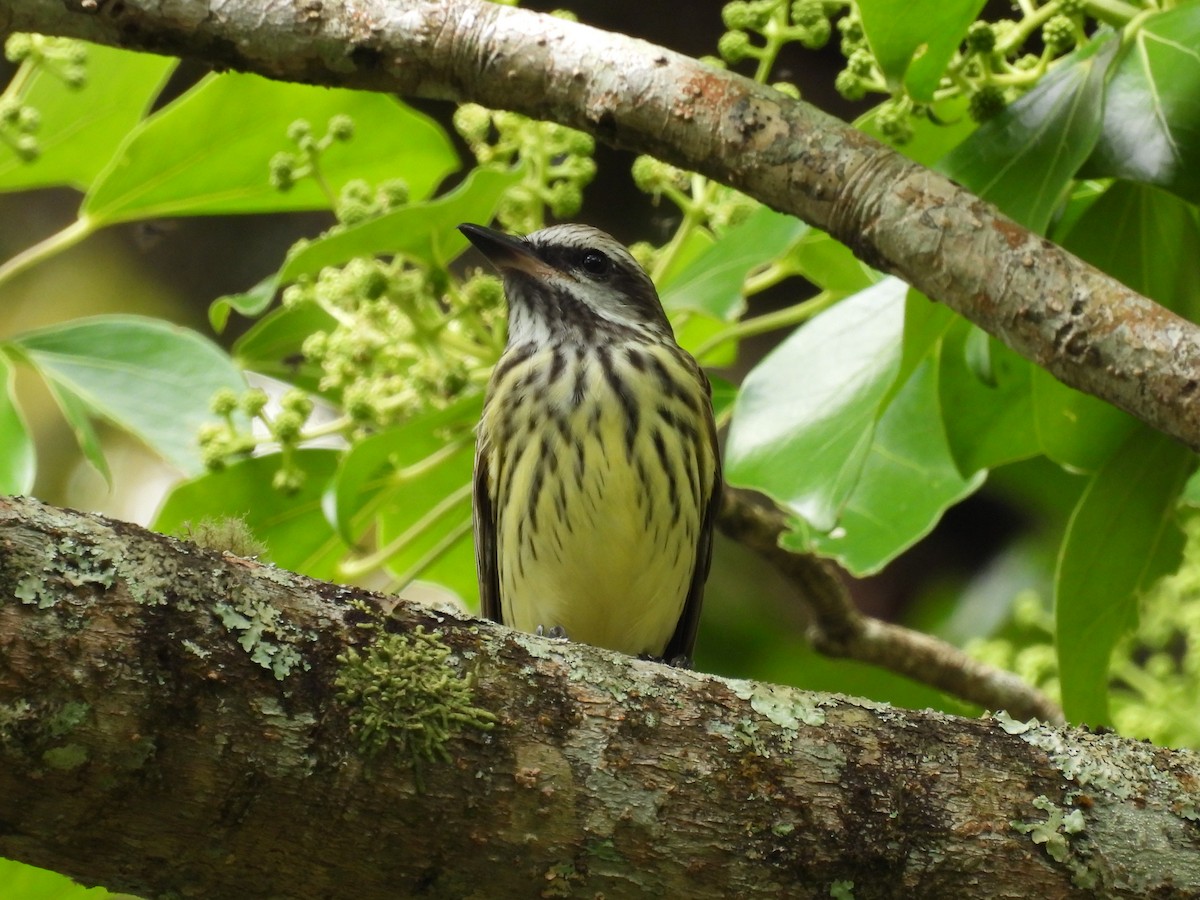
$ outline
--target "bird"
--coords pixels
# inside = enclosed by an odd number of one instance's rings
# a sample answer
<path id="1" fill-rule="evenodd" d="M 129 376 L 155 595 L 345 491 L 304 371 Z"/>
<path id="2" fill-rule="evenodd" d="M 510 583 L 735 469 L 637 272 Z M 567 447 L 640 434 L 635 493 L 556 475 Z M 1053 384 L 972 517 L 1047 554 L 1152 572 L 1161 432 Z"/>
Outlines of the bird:
<path id="1" fill-rule="evenodd" d="M 712 551 L 713 529 L 723 486 L 709 381 L 698 363 L 678 344 L 650 276 L 624 246 L 604 231 L 582 224 L 557 224 L 521 237 L 466 222 L 458 228 L 501 274 L 508 311 L 508 339 L 491 375 L 478 428 L 473 480 L 473 523 L 482 616 L 520 630 L 564 638 L 690 668 Z"/>

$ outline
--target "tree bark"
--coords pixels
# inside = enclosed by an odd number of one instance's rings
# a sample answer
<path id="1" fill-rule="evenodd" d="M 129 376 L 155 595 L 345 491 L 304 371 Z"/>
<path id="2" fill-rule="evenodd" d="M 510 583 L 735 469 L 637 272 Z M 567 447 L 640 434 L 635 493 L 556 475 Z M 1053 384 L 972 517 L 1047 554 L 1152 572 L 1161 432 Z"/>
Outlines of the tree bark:
<path id="1" fill-rule="evenodd" d="M 211 65 L 253 71 L 274 78 L 397 92 L 413 96 L 473 101 L 579 127 L 616 146 L 644 152 L 720 180 L 831 233 L 871 265 L 900 276 L 932 298 L 943 302 L 1074 387 L 1103 398 L 1200 451 L 1200 329 L 1018 225 L 947 179 L 904 158 L 840 121 L 764 86 L 648 43 L 532 12 L 469 0 L 381 0 L 264 4 L 258 0 L 0 0 L 0 31 L 31 30 L 202 60 Z"/>
<path id="2" fill-rule="evenodd" d="M 581 645 L 544 639 L 402 601 L 383 614 L 384 599 L 189 545 L 133 526 L 21 499 L 0 499 L 0 854 L 145 896 L 262 897 L 827 897 L 835 888 L 862 897 L 1193 897 L 1200 893 L 1200 758 L 1100 734 L 998 718 L 977 721 L 682 671 Z"/>

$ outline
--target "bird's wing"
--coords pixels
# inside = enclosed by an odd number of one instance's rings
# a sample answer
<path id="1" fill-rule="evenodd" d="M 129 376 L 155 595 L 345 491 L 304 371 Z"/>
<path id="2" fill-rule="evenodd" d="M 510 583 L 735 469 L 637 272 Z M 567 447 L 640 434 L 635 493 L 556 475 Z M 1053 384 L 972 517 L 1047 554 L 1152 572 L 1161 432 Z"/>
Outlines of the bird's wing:
<path id="1" fill-rule="evenodd" d="M 474 467 L 473 506 L 473 523 L 477 573 L 481 604 L 480 610 L 482 617 L 501 623 L 501 611 L 497 555 L 497 525 L 496 514 L 488 490 L 489 474 L 484 441 L 480 439 L 476 452 Z"/>
<path id="2" fill-rule="evenodd" d="M 708 424 L 708 437 L 715 465 L 711 494 L 703 511 L 698 538 L 695 566 L 679 622 L 664 652 L 663 659 L 669 663 L 690 666 L 698 629 L 704 589 L 711 565 L 713 534 L 716 517 L 720 510 L 723 492 L 723 483 L 719 452 L 714 421 L 710 416 Z"/>

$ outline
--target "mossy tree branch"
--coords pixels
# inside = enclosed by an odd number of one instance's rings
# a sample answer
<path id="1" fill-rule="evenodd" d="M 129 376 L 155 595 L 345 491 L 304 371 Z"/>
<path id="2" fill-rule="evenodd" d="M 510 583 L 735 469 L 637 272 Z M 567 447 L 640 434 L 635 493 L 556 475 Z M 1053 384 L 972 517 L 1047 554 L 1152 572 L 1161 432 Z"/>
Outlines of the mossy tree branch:
<path id="1" fill-rule="evenodd" d="M 832 887 L 852 881 L 855 896 L 1196 896 L 1200 885 L 1200 758 L 1104 735 L 998 719 L 975 721 L 681 671 L 582 646 L 543 639 L 402 602 L 380 619 L 381 599 L 182 543 L 128 525 L 20 499 L 0 499 L 0 854 L 57 869 L 83 880 L 152 897 L 170 892 L 208 897 L 582 896 L 829 896 Z M 362 673 L 379 667 L 378 690 L 364 698 Z"/>

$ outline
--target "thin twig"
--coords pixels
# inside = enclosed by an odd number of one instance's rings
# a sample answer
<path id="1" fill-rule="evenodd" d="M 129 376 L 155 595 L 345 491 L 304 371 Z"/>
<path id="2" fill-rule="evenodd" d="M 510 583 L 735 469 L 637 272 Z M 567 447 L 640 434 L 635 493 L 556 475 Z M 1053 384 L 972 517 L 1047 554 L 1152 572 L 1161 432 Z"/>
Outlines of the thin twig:
<path id="1" fill-rule="evenodd" d="M 811 613 L 810 640 L 815 649 L 829 656 L 849 658 L 873 664 L 991 710 L 1003 709 L 1018 719 L 1036 718 L 1053 723 L 1065 722 L 1060 706 L 1012 673 L 986 665 L 938 638 L 862 614 L 854 605 L 834 563 L 814 556 L 789 552 L 778 544 L 780 536 L 787 528 L 783 513 L 755 501 L 749 492 L 728 488 L 718 525 L 725 534 L 750 548 L 774 565 L 793 584 Z"/>

